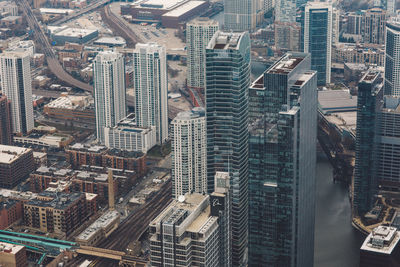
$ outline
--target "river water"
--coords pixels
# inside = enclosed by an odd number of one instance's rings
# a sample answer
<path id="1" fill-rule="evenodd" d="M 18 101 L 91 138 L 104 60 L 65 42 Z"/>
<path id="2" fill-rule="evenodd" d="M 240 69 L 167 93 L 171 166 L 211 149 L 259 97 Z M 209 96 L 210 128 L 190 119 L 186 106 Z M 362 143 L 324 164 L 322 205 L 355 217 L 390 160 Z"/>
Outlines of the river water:
<path id="1" fill-rule="evenodd" d="M 347 186 L 337 183 L 333 183 L 332 167 L 328 161 L 324 156 L 319 156 L 317 166 L 317 177 L 316 186 L 317 190 L 316 199 L 316 213 L 315 236 L 315 244 L 314 267 L 357 267 L 359 260 L 359 249 L 365 237 L 357 231 L 351 225 L 351 210 L 348 190 Z"/>

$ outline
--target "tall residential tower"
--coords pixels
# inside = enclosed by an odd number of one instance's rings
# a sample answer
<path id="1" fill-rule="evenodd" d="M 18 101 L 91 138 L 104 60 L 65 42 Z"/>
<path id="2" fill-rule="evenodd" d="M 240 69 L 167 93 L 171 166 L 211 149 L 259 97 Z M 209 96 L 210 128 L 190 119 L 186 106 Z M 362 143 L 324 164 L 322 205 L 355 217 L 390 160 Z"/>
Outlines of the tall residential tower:
<path id="1" fill-rule="evenodd" d="M 122 54 L 112 51 L 99 52 L 94 61 L 94 86 L 96 121 L 96 126 L 97 140 L 103 144 L 105 143 L 104 132 L 104 127 L 113 127 L 122 119 L 126 116 L 126 97 L 125 76 L 124 59 Z"/>
<path id="2" fill-rule="evenodd" d="M 257 21 L 257 12 L 258 0 L 224 0 L 224 30 L 228 31 L 232 30 L 233 31 L 252 31 L 255 29 Z"/>
<path id="3" fill-rule="evenodd" d="M 0 54 L 0 66 L 1 86 L 3 93 L 11 102 L 11 112 L 13 132 L 20 134 L 25 134 L 31 131 L 34 126 L 33 106 L 32 99 L 32 84 L 30 62 L 30 56 L 28 52 L 16 51 L 8 51 Z"/>
<path id="4" fill-rule="evenodd" d="M 145 127 L 156 126 L 156 139 L 158 144 L 162 144 L 168 137 L 168 90 L 167 75 L 166 52 L 165 47 L 159 45 L 155 43 L 150 43 L 146 44 L 137 44 L 133 54 L 134 84 L 136 121 L 138 126 Z"/>
<path id="5" fill-rule="evenodd" d="M 203 108 L 194 108 L 193 110 L 179 113 L 174 119 L 171 124 L 172 146 L 172 169 L 173 197 L 177 198 L 181 195 L 194 192 L 201 193 L 207 193 L 207 177 L 206 162 L 207 158 L 206 153 L 206 127 L 205 112 Z"/>
<path id="6" fill-rule="evenodd" d="M 398 71 L 400 68 L 400 17 L 398 18 L 394 18 L 386 23 L 386 37 L 385 60 L 384 93 L 385 95 L 400 96 L 400 71 Z"/>
<path id="7" fill-rule="evenodd" d="M 206 114 L 207 136 L 207 170 L 208 190 L 210 194 L 214 189 L 214 176 L 217 171 L 228 172 L 230 177 L 232 191 L 232 262 L 234 266 L 238 266 L 246 260 L 248 211 L 248 151 L 248 89 L 250 85 L 250 39 L 248 33 L 229 33 L 217 31 L 207 46 L 206 55 Z"/>

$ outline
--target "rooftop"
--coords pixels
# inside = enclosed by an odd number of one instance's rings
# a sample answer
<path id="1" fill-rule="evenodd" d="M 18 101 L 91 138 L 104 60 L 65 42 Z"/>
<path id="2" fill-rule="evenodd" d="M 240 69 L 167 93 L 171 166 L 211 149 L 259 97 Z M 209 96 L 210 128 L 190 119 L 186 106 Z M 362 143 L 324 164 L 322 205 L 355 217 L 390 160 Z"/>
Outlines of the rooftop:
<path id="1" fill-rule="evenodd" d="M 68 193 L 60 192 L 43 191 L 43 192 L 38 194 L 39 198 L 40 197 L 50 198 L 50 200 L 39 199 L 31 200 L 26 204 L 29 205 L 44 207 L 49 207 L 60 210 L 63 210 L 67 208 L 76 201 L 81 198 L 84 194 L 85 193 L 78 192 Z"/>
<path id="2" fill-rule="evenodd" d="M 73 110 L 85 108 L 90 105 L 91 101 L 92 103 L 93 101 L 92 97 L 86 96 L 76 96 L 68 95 L 66 96 L 62 96 L 47 104 L 46 106 L 50 108 L 52 108 L 73 109 Z"/>
<path id="3" fill-rule="evenodd" d="M 113 45 L 117 45 L 122 46 L 126 45 L 126 40 L 121 37 L 117 36 L 115 37 L 102 37 L 93 42 L 95 43 L 93 44 L 100 44 Z"/>
<path id="4" fill-rule="evenodd" d="M 163 17 L 165 16 L 172 17 L 178 17 L 184 14 L 197 7 L 206 3 L 205 1 L 199 1 L 193 0 L 188 2 L 187 2 L 172 10 L 164 14 Z"/>
<path id="5" fill-rule="evenodd" d="M 85 36 L 98 32 L 98 30 L 91 29 L 75 28 L 66 28 L 54 34 L 55 36 L 59 36 L 76 37 L 80 37 Z"/>
<path id="6" fill-rule="evenodd" d="M 74 145 L 69 146 L 69 149 L 74 150 L 76 150 L 88 152 L 93 152 L 97 153 L 104 152 L 107 150 L 107 147 L 103 146 L 95 145 L 91 145 L 79 143 L 72 144 Z"/>
<path id="7" fill-rule="evenodd" d="M 169 10 L 174 8 L 188 1 L 189 0 L 142 0 L 131 4 L 137 8 L 145 8 L 160 9 L 164 9 Z"/>
<path id="8" fill-rule="evenodd" d="M 105 213 L 87 228 L 75 238 L 82 240 L 86 240 L 90 239 L 93 234 L 100 230 L 104 229 L 116 220 L 118 220 L 120 216 L 119 217 L 119 212 L 114 210 L 115 211 L 109 211 Z"/>
<path id="9" fill-rule="evenodd" d="M 238 49 L 241 39 L 245 33 L 241 33 L 227 32 L 217 31 L 212 38 L 209 43 L 207 47 L 209 49 L 225 50 L 228 49 Z"/>
<path id="10" fill-rule="evenodd" d="M 41 13 L 56 14 L 69 14 L 73 12 L 75 12 L 71 9 L 66 9 L 50 8 L 41 8 L 39 9 Z"/>
<path id="11" fill-rule="evenodd" d="M 178 120 L 187 120 L 196 119 L 201 117 L 205 117 L 205 109 L 200 107 L 196 108 L 194 108 L 190 111 L 186 111 L 178 113 L 176 117 L 174 119 L 175 123 Z"/>
<path id="12" fill-rule="evenodd" d="M 365 240 L 362 246 L 361 245 L 361 250 L 384 254 L 388 254 L 390 255 L 399 242 L 400 236 L 397 230 L 397 228 L 393 227 L 383 226 L 379 226 L 373 230 Z"/>
<path id="13" fill-rule="evenodd" d="M 357 111 L 357 96 L 352 96 L 349 90 L 324 90 L 322 91 L 318 91 L 318 98 L 319 106 L 323 113 L 328 113 L 348 111 Z"/>
<path id="14" fill-rule="evenodd" d="M 298 56 L 294 54 L 288 53 L 286 53 L 283 57 L 270 67 L 267 71 L 267 73 L 278 74 L 287 74 L 291 72 L 300 62 L 304 60 L 305 56 Z"/>
<path id="15" fill-rule="evenodd" d="M 19 252 L 23 249 L 24 249 L 24 246 L 20 245 L 13 244 L 2 242 L 0 242 L 0 256 L 3 253 L 17 254 Z"/>
<path id="16" fill-rule="evenodd" d="M 251 84 L 250 89 L 265 89 L 264 84 L 264 73 L 262 74 Z"/>
<path id="17" fill-rule="evenodd" d="M 400 113 L 400 97 L 392 96 L 386 95 L 388 96 L 384 96 L 384 105 L 383 109 L 384 111 L 389 112 Z"/>
<path id="18" fill-rule="evenodd" d="M 366 74 L 361 78 L 360 83 L 373 83 L 376 79 L 380 77 L 381 73 L 379 70 L 373 69 L 369 69 Z"/>
<path id="19" fill-rule="evenodd" d="M 187 27 L 190 26 L 195 26 L 199 25 L 204 26 L 217 26 L 219 25 L 218 21 L 211 19 L 210 19 L 206 17 L 198 17 L 188 22 L 187 23 Z"/>
<path id="20" fill-rule="evenodd" d="M 19 158 L 20 156 L 28 153 L 33 150 L 30 149 L 14 146 L 0 145 L 0 163 L 7 164 L 9 164 L 13 162 Z"/>

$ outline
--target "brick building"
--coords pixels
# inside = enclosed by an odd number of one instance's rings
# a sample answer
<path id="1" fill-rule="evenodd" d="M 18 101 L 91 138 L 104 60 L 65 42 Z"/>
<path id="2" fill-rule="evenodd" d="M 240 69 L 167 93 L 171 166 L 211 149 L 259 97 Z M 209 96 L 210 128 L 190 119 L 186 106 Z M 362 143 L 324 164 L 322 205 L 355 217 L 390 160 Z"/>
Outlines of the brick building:
<path id="1" fill-rule="evenodd" d="M 21 219 L 22 219 L 23 211 L 22 213 L 23 209 L 22 201 L 18 200 L 10 199 L 3 199 L 5 200 L 0 200 L 0 230 L 6 229 L 8 227 L 15 222 Z"/>
<path id="2" fill-rule="evenodd" d="M 14 146 L 0 145 L 0 187 L 7 188 L 11 188 L 19 184 L 23 180 L 28 177 L 30 173 L 34 168 L 34 163 L 33 152 L 31 149 L 18 147 Z"/>

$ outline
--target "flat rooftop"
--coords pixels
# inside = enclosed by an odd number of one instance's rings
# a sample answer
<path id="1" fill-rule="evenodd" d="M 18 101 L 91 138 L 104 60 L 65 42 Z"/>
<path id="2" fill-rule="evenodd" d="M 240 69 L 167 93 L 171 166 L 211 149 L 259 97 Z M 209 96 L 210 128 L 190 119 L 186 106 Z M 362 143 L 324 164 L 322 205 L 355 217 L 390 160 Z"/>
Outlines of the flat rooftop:
<path id="1" fill-rule="evenodd" d="M 378 70 L 374 69 L 371 69 L 361 78 L 360 83 L 373 83 L 381 74 L 382 73 Z"/>
<path id="2" fill-rule="evenodd" d="M 25 246 L 13 244 L 2 242 L 0 242 L 0 255 L 4 253 L 15 254 L 16 254 L 25 248 L 23 247 Z"/>
<path id="3" fill-rule="evenodd" d="M 318 97 L 319 107 L 323 113 L 332 113 L 348 111 L 349 112 L 357 110 L 357 96 L 352 96 L 348 90 L 325 90 L 321 91 L 318 91 Z"/>
<path id="4" fill-rule="evenodd" d="M 67 9 L 51 8 L 41 8 L 39 9 L 41 13 L 54 14 L 69 14 L 75 12 L 71 9 Z"/>
<path id="5" fill-rule="evenodd" d="M 395 227 L 381 226 L 376 227 L 368 236 L 361 247 L 361 250 L 390 255 L 395 247 L 396 247 L 400 239 L 399 233 Z"/>
<path id="6" fill-rule="evenodd" d="M 176 117 L 175 117 L 173 121 L 182 120 L 187 120 L 196 119 L 201 117 L 205 117 L 205 109 L 203 108 L 195 108 L 190 111 L 186 111 L 178 113 Z"/>
<path id="7" fill-rule="evenodd" d="M 187 2 L 176 8 L 164 14 L 163 17 L 179 17 L 183 15 L 188 12 L 197 7 L 205 4 L 207 2 L 203 1 L 199 1 L 193 0 L 188 2 Z"/>
<path id="8" fill-rule="evenodd" d="M 241 39 L 245 33 L 241 33 L 227 32 L 217 31 L 212 38 L 209 43 L 207 47 L 209 49 L 225 50 L 230 49 L 238 49 Z"/>
<path id="9" fill-rule="evenodd" d="M 54 34 L 56 36 L 75 37 L 82 37 L 98 32 L 98 30 L 91 29 L 75 28 L 66 28 Z"/>
<path id="10" fill-rule="evenodd" d="M 13 162 L 19 158 L 21 156 L 31 151 L 31 149 L 14 146 L 2 145 L 0 145 L 0 163 L 5 164 L 9 164 Z"/>
<path id="11" fill-rule="evenodd" d="M 251 84 L 250 89 L 265 89 L 264 84 L 264 73 L 262 74 Z"/>
<path id="12" fill-rule="evenodd" d="M 105 213 L 100 217 L 81 233 L 76 237 L 76 239 L 81 240 L 89 240 L 96 232 L 105 228 L 115 221 L 119 219 L 119 212 L 114 210 L 115 211 L 109 211 Z"/>
<path id="13" fill-rule="evenodd" d="M 304 57 L 295 56 L 291 54 L 288 53 L 285 55 L 268 69 L 266 73 L 279 74 L 287 74 L 291 72 L 298 64 L 304 60 Z"/>
<path id="14" fill-rule="evenodd" d="M 188 22 L 187 23 L 187 27 L 190 26 L 217 26 L 219 25 L 218 21 L 211 19 L 210 19 L 206 17 L 198 17 L 193 19 Z"/>
<path id="15" fill-rule="evenodd" d="M 122 46 L 126 45 L 126 41 L 122 37 L 116 36 L 118 37 L 102 37 L 93 42 L 95 43 L 93 44 L 98 44 L 115 45 Z"/>
<path id="16" fill-rule="evenodd" d="M 132 4 L 134 6 L 137 8 L 145 8 L 160 9 L 169 10 L 184 3 L 188 1 L 189 0 L 141 0 L 143 1 L 138 1 Z"/>

